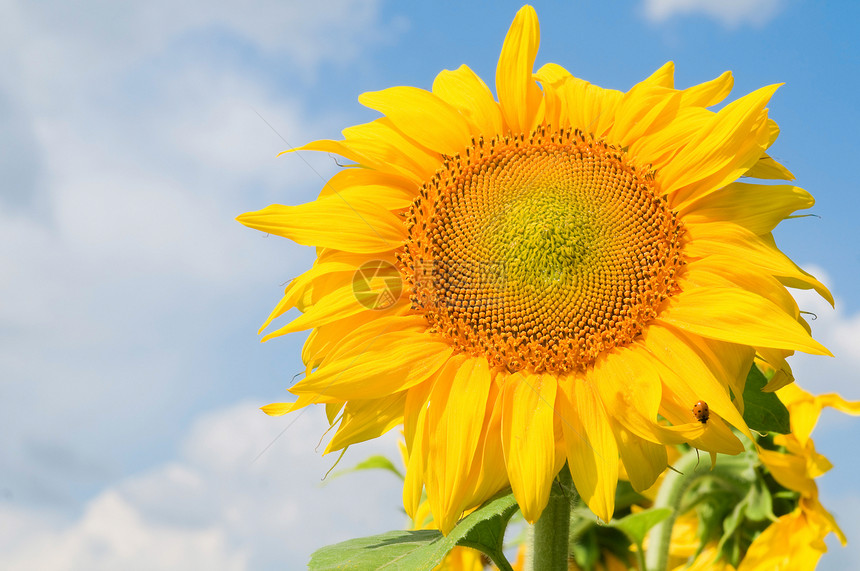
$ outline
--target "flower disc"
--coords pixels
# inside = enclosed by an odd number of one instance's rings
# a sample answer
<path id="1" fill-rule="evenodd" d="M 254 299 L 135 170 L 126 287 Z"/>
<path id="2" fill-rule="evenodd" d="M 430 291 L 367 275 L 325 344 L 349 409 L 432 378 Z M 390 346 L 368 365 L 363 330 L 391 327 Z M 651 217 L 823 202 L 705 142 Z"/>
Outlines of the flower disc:
<path id="1" fill-rule="evenodd" d="M 630 343 L 675 287 L 675 275 L 681 264 L 682 228 L 662 197 L 655 192 L 655 181 L 648 171 L 634 167 L 624 151 L 574 131 L 554 132 L 546 127 L 528 136 L 483 139 L 446 163 L 421 190 L 409 213 L 409 240 L 402 261 L 406 278 L 413 288 L 412 307 L 425 314 L 434 328 L 461 350 L 512 370 L 564 372 L 589 365 L 605 350 Z"/>

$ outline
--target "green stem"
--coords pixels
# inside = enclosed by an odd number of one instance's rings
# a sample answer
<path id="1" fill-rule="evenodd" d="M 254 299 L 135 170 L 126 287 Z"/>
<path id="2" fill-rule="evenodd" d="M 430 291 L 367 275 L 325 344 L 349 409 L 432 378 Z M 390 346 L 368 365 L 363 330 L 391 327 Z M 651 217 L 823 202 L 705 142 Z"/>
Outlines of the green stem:
<path id="1" fill-rule="evenodd" d="M 675 464 L 676 472 L 671 470 L 667 472 L 654 503 L 655 508 L 667 507 L 672 509 L 672 515 L 655 526 L 649 533 L 649 543 L 645 562 L 647 571 L 666 571 L 667 569 L 672 530 L 676 518 L 679 514 L 684 496 L 688 489 L 699 480 L 705 478 L 713 479 L 730 488 L 734 485 L 731 473 L 749 465 L 749 460 L 744 454 L 733 457 L 720 457 L 720 462 L 712 470 L 708 453 L 702 453 L 701 466 L 697 466 L 701 460 L 694 450 L 689 450 Z"/>
<path id="2" fill-rule="evenodd" d="M 491 560 L 494 565 L 501 571 L 514 571 L 512 566 L 501 552 L 497 553 L 490 553 L 483 551 Z"/>
<path id="3" fill-rule="evenodd" d="M 559 474 L 555 484 L 561 486 L 561 493 L 554 490 L 550 495 L 549 501 L 541 516 L 534 525 L 530 552 L 532 556 L 529 568 L 533 571 L 568 571 L 569 547 L 570 508 L 575 492 L 569 470 L 565 466 Z"/>
<path id="4" fill-rule="evenodd" d="M 647 571 L 647 567 L 645 557 L 645 552 L 641 544 L 637 544 L 636 557 L 639 571 Z"/>

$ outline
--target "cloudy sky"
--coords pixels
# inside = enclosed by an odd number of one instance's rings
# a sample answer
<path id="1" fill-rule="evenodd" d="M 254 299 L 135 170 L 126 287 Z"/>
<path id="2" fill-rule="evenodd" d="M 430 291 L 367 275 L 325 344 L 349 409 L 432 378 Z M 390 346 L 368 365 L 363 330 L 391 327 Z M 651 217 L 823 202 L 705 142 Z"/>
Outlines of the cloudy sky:
<path id="1" fill-rule="evenodd" d="M 321 410 L 272 420 L 256 408 L 283 399 L 292 376 L 300 371 L 301 334 L 260 345 L 255 332 L 287 282 L 310 264 L 312 251 L 244 228 L 233 220 L 237 214 L 275 203 L 295 204 L 311 200 L 336 166 L 331 156 L 275 156 L 280 150 L 319 138 L 338 138 L 340 128 L 376 117 L 356 102 L 359 93 L 399 84 L 429 88 L 437 71 L 467 63 L 491 84 L 504 33 L 520 4 L 350 0 L 222 2 L 18 2 L 0 1 L 0 376 L 0 569 L 300 569 L 315 547 L 402 526 L 399 484 L 387 474 L 357 474 L 320 484 L 333 459 L 320 457 L 318 443 L 325 426 Z M 783 130 L 773 152 L 819 200 L 811 217 L 784 222 L 776 239 L 795 260 L 822 275 L 838 299 L 835 311 L 810 295 L 799 296 L 802 307 L 818 315 L 812 327 L 838 358 L 798 358 L 794 365 L 801 386 L 860 399 L 860 295 L 852 285 L 860 279 L 860 201 L 856 173 L 860 42 L 855 37 L 859 6 L 785 0 L 638 0 L 607 8 L 597 2 L 536 2 L 543 38 L 538 64 L 554 60 L 593 83 L 625 90 L 668 60 L 675 60 L 679 87 L 701 82 L 730 69 L 735 73 L 735 97 L 763 85 L 784 82 L 769 108 Z M 826 413 L 815 434 L 818 447 L 837 467 L 822 479 L 822 495 L 854 542 L 825 556 L 821 569 L 841 569 L 860 558 L 860 493 L 854 485 L 860 464 L 852 444 L 860 434 L 860 420 Z M 393 437 L 350 451 L 345 466 L 374 453 L 395 454 Z"/>

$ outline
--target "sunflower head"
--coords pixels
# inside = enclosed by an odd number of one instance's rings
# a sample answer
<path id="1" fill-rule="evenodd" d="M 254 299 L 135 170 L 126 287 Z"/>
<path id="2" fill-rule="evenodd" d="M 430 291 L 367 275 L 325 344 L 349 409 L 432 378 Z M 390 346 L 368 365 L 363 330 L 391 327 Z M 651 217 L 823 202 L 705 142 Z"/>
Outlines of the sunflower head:
<path id="1" fill-rule="evenodd" d="M 787 287 L 813 288 L 833 302 L 825 287 L 776 248 L 771 232 L 782 219 L 814 202 L 808 192 L 786 183 L 738 182 L 739 177 L 789 181 L 792 173 L 766 154 L 779 132 L 766 107 L 777 86 L 765 87 L 712 111 L 731 91 L 731 73 L 686 89 L 675 89 L 671 62 L 625 93 L 593 86 L 553 63 L 534 70 L 540 34 L 536 12 L 528 5 L 518 12 L 503 44 L 496 74 L 496 96 L 468 66 L 439 73 L 430 91 L 401 86 L 361 95 L 360 102 L 382 113 L 381 119 L 344 129 L 344 140 L 318 140 L 298 149 L 334 152 L 354 162 L 331 178 L 316 201 L 298 206 L 276 205 L 238 217 L 248 226 L 317 247 L 317 263 L 292 282 L 265 325 L 295 306 L 302 314 L 264 338 L 311 329 L 303 354 L 308 376 L 290 389 L 299 400 L 263 408 L 272 415 L 323 402 L 336 432 L 326 451 L 339 450 L 403 424 L 409 454 L 403 502 L 413 514 L 424 490 L 439 528 L 447 533 L 462 513 L 510 484 L 527 520 L 536 521 L 547 501 L 552 480 L 567 461 L 579 494 L 602 520 L 612 518 L 619 459 L 636 490 L 648 488 L 667 465 L 665 444 L 686 443 L 709 452 L 738 453 L 743 447 L 731 428 L 750 434 L 742 416 L 744 381 L 753 362 L 782 371 L 780 385 L 792 380 L 784 358 L 794 351 L 828 354 L 811 336 Z M 708 403 L 708 421 L 702 423 L 692 409 L 699 401 Z"/>

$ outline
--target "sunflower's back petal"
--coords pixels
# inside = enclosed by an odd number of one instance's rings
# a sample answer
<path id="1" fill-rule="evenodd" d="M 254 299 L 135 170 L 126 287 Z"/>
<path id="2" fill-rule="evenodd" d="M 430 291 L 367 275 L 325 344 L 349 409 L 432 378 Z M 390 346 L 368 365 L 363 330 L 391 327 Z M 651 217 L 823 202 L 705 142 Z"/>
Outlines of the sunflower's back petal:
<path id="1" fill-rule="evenodd" d="M 532 74 L 540 40 L 539 24 L 534 8 L 526 5 L 519 10 L 506 36 L 497 66 L 496 77 L 496 89 L 502 113 L 508 128 L 515 133 L 527 133 L 534 128 L 542 97 L 541 91 Z"/>
<path id="2" fill-rule="evenodd" d="M 677 113 L 665 128 L 641 138 L 630 142 L 628 152 L 639 161 L 644 164 L 649 164 L 658 172 L 667 164 L 671 162 L 677 154 L 699 134 L 701 130 L 711 119 L 713 113 L 702 108 L 684 107 L 679 107 Z"/>
<path id="3" fill-rule="evenodd" d="M 735 286 L 748 291 L 754 292 L 775 304 L 789 316 L 797 319 L 800 315 L 797 303 L 783 284 L 769 273 L 749 264 L 739 264 L 735 258 L 720 254 L 715 254 L 690 262 L 686 267 L 687 271 L 684 278 L 684 282 L 698 287 L 711 288 L 723 288 Z"/>
<path id="4" fill-rule="evenodd" d="M 262 341 L 267 341 L 273 338 L 295 332 L 309 329 L 330 323 L 369 310 L 357 300 L 352 284 L 347 284 L 333 291 L 327 295 L 318 303 L 310 307 L 303 313 L 287 324 L 263 336 Z"/>
<path id="5" fill-rule="evenodd" d="M 537 520 L 547 503 L 552 482 L 556 475 L 553 470 L 555 465 L 554 408 L 557 386 L 556 379 L 551 375 L 518 374 L 511 375 L 505 383 L 502 405 L 502 440 L 508 475 L 514 494 L 526 520 L 533 523 Z"/>
<path id="6" fill-rule="evenodd" d="M 336 321 L 319 326 L 313 329 L 305 342 L 302 352 L 302 361 L 306 365 L 308 373 L 320 365 L 323 360 L 331 354 L 341 352 L 357 338 L 361 340 L 367 339 L 361 332 L 371 327 L 375 327 L 374 331 L 380 332 L 388 330 L 421 331 L 426 330 L 426 323 L 421 316 L 404 316 L 394 313 L 381 318 L 376 311 L 366 311 L 347 317 L 342 317 Z M 350 332 L 346 336 L 343 332 Z"/>
<path id="7" fill-rule="evenodd" d="M 321 189 L 320 196 L 332 194 L 356 187 L 372 187 L 383 186 L 410 192 L 414 195 L 417 194 L 418 186 L 408 178 L 394 174 L 363 168 L 343 168 L 332 176 Z"/>
<path id="8" fill-rule="evenodd" d="M 596 362 L 589 376 L 594 387 L 600 392 L 605 407 L 610 416 L 618 420 L 630 431 L 644 438 L 657 442 L 662 441 L 656 422 L 661 400 L 661 385 L 659 376 L 649 360 L 642 355 L 639 347 L 635 345 L 628 348 L 612 351 Z"/>
<path id="9" fill-rule="evenodd" d="M 491 91 L 479 76 L 464 64 L 455 70 L 445 70 L 439 73 L 435 79 L 432 88 L 433 93 L 460 111 L 471 125 L 473 137 L 482 136 L 489 139 L 496 134 L 504 133 L 504 121 L 498 104 L 494 99 Z"/>
<path id="10" fill-rule="evenodd" d="M 577 78 L 572 78 L 558 87 L 559 92 L 565 102 L 571 127 L 593 135 L 597 137 L 604 137 L 614 125 L 616 110 L 621 101 L 623 95 L 620 91 L 604 89 Z"/>

